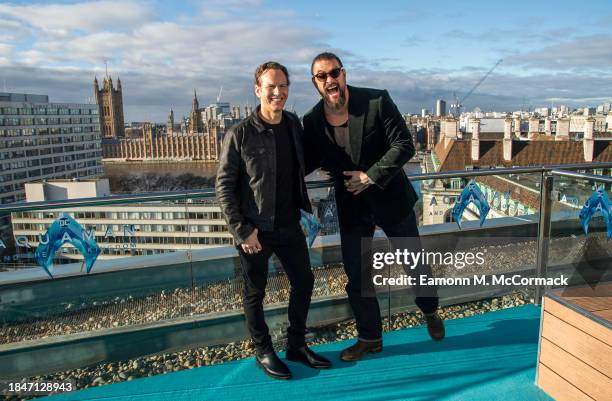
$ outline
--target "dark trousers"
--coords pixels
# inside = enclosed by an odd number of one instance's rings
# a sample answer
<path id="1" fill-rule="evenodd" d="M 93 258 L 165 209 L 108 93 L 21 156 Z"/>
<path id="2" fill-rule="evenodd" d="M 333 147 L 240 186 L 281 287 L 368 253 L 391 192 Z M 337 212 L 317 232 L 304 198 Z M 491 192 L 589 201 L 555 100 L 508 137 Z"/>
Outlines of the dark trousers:
<path id="1" fill-rule="evenodd" d="M 377 224 L 389 238 L 394 237 L 412 238 L 411 243 L 420 242 L 417 224 L 414 212 L 411 212 L 407 217 L 392 224 L 386 224 L 376 223 L 374 218 L 370 213 L 365 213 L 345 223 L 340 222 L 341 245 L 344 267 L 348 280 L 346 288 L 349 302 L 356 320 L 358 333 L 361 340 L 378 340 L 382 338 L 382 322 L 378 300 L 373 293 L 373 285 L 371 281 L 371 270 L 372 262 L 371 255 L 362 249 L 362 238 L 371 241 Z M 417 285 L 414 289 L 416 294 L 415 303 L 423 313 L 431 313 L 436 311 L 438 307 L 438 300 L 436 288 L 423 288 Z M 432 276 L 430 265 L 420 265 L 414 271 L 406 272 L 416 277 L 420 275 Z M 401 242 L 395 245 L 392 240 L 391 245 L 401 249 Z M 419 247 L 412 251 L 420 251 Z"/>
<path id="2" fill-rule="evenodd" d="M 243 273 L 244 283 L 243 306 L 249 332 L 258 354 L 274 352 L 268 327 L 264 318 L 263 303 L 268 274 L 268 263 L 272 253 L 276 254 L 286 273 L 290 283 L 290 287 L 288 314 L 289 326 L 287 330 L 288 347 L 295 349 L 305 345 L 306 322 L 312 294 L 314 279 L 305 238 L 300 226 L 297 222 L 292 227 L 282 228 L 269 232 L 259 231 L 258 239 L 263 249 L 256 254 L 247 254 L 238 247 Z"/>

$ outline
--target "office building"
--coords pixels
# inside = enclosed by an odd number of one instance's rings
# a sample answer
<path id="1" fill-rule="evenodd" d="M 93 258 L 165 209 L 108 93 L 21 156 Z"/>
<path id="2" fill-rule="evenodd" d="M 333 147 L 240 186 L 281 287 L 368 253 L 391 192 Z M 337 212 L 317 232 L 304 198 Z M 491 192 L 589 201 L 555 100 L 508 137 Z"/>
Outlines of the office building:
<path id="1" fill-rule="evenodd" d="M 233 244 L 233 239 L 228 230 L 220 208 L 214 200 L 202 199 L 193 199 L 188 205 L 183 201 L 144 202 L 135 204 L 94 206 L 72 208 L 68 211 L 48 209 L 41 211 L 33 211 L 12 213 L 11 218 L 15 240 L 20 258 L 23 262 L 27 262 L 28 256 L 40 243 L 40 236 L 44 237 L 49 225 L 63 213 L 67 213 L 74 219 L 89 233 L 94 232 L 93 237 L 101 249 L 100 260 L 132 256 L 152 255 L 189 249 L 194 250 Z M 107 179 L 77 181 L 62 180 L 28 183 L 26 187 L 27 201 L 45 201 L 76 198 L 109 196 L 110 192 Z M 70 244 L 66 244 L 58 253 L 56 260 L 65 262 L 84 259 L 79 251 Z"/>
<path id="2" fill-rule="evenodd" d="M 25 199 L 24 184 L 29 181 L 62 178 L 92 178 L 100 176 L 103 172 L 101 162 L 102 157 L 98 115 L 98 107 L 93 104 L 50 103 L 47 95 L 37 95 L 14 93 L 0 93 L 0 205 Z"/>
<path id="3" fill-rule="evenodd" d="M 436 114 L 435 112 L 436 117 L 442 117 L 446 115 L 446 103 L 444 100 L 440 99 L 439 98 L 436 102 Z"/>

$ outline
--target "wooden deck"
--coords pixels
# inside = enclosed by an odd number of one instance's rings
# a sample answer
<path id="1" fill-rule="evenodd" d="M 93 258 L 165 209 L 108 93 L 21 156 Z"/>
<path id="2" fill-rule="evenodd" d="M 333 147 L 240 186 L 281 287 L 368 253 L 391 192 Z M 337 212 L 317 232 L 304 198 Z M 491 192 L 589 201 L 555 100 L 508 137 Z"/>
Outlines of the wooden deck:
<path id="1" fill-rule="evenodd" d="M 549 293 L 544 298 L 540 338 L 537 383 L 541 388 L 558 401 L 573 400 L 609 400 L 612 392 L 612 283 L 603 283 L 594 288 L 588 287 L 573 288 Z"/>
<path id="2" fill-rule="evenodd" d="M 561 298 L 595 315 L 607 320 L 608 322 L 612 322 L 612 283 L 609 282 L 600 284 L 594 288 L 588 287 L 584 287 L 568 289 L 562 292 L 558 293 Z"/>

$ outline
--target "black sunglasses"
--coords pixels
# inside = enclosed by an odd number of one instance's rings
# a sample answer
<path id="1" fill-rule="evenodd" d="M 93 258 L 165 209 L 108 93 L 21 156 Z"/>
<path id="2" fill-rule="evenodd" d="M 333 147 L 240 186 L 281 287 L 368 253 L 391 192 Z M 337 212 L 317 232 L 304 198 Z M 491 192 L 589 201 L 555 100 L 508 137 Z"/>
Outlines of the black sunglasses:
<path id="1" fill-rule="evenodd" d="M 335 79 L 339 77 L 342 71 L 342 67 L 338 67 L 333 69 L 329 72 L 320 72 L 312 76 L 321 82 L 325 82 L 329 76 Z"/>

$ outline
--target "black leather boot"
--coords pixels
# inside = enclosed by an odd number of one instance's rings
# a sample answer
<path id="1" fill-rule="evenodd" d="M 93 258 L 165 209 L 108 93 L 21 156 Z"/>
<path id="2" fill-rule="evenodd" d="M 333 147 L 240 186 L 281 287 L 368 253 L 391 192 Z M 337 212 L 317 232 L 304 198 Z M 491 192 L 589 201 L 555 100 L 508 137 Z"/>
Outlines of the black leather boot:
<path id="1" fill-rule="evenodd" d="M 331 362 L 324 357 L 317 354 L 311 350 L 306 346 L 295 349 L 287 349 L 286 354 L 286 358 L 291 361 L 300 362 L 312 368 L 317 369 L 327 369 L 331 367 Z"/>
<path id="2" fill-rule="evenodd" d="M 286 380 L 291 378 L 292 376 L 291 372 L 285 363 L 280 359 L 278 357 L 275 352 L 272 352 L 260 355 L 256 355 L 256 362 L 259 367 L 269 376 L 273 378 L 278 379 Z"/>

